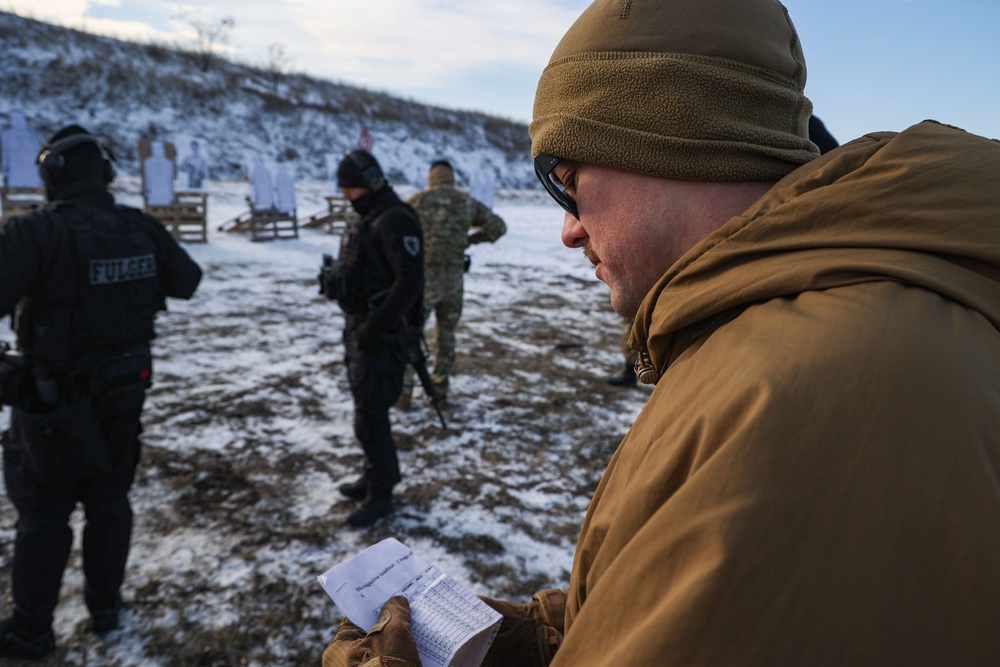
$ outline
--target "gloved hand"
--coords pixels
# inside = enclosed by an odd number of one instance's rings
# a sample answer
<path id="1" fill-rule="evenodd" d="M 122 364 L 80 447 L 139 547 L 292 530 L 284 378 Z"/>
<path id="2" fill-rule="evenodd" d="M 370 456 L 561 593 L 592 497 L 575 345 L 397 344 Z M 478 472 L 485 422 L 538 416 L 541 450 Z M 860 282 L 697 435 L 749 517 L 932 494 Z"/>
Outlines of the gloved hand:
<path id="1" fill-rule="evenodd" d="M 373 354 L 377 352 L 382 342 L 381 333 L 365 322 L 357 327 L 355 334 L 358 342 L 358 346 L 360 350 L 368 354 Z"/>
<path id="2" fill-rule="evenodd" d="M 551 589 L 535 593 L 530 603 L 518 604 L 481 597 L 484 602 L 503 615 L 501 626 L 482 663 L 482 667 L 507 667 L 511 665 L 522 667 L 545 667 L 551 662 L 562 640 L 564 625 L 566 595 L 564 590 Z"/>
<path id="3" fill-rule="evenodd" d="M 422 667 L 411 628 L 409 603 L 404 596 L 396 596 L 388 600 L 383 607 L 377 622 L 368 633 L 346 619 L 338 630 L 336 635 L 322 655 L 322 667 Z"/>

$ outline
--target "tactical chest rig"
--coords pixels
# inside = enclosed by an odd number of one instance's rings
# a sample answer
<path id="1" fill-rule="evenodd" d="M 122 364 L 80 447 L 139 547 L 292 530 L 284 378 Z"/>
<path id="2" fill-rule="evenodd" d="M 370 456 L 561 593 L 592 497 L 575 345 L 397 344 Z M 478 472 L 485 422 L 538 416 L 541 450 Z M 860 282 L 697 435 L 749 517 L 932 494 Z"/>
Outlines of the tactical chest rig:
<path id="1" fill-rule="evenodd" d="M 369 223 L 354 221 L 348 224 L 343 236 L 339 258 L 335 260 L 324 258 L 325 271 L 321 275 L 321 293 L 338 302 L 346 314 L 363 314 L 375 307 L 393 283 L 388 261 L 372 241 L 372 235 L 381 219 L 376 217 Z M 406 206 L 404 214 L 416 223 L 415 215 Z M 419 314 L 419 305 L 414 311 Z"/>
<path id="2" fill-rule="evenodd" d="M 371 305 L 370 299 L 389 286 L 388 271 L 384 266 L 384 260 L 377 253 L 377 249 L 372 246 L 372 225 L 377 224 L 377 219 L 369 223 L 358 221 L 351 222 L 345 230 L 339 259 L 341 270 L 340 304 L 345 313 L 352 314 L 367 313 Z"/>
<path id="3" fill-rule="evenodd" d="M 15 316 L 15 327 L 21 349 L 32 365 L 40 398 L 45 402 L 52 402 L 55 396 L 44 393 L 45 379 L 56 383 L 59 390 L 90 393 L 108 388 L 91 384 L 112 382 L 107 376 L 116 376 L 111 384 L 138 381 L 133 377 L 125 378 L 138 371 L 147 386 L 151 375 L 148 342 L 153 336 L 153 319 L 164 300 L 159 289 L 156 243 L 138 221 L 129 218 L 140 213 L 123 207 L 111 210 L 63 201 L 42 214 L 58 217 L 68 233 L 73 267 L 71 272 L 54 265 L 38 292 L 21 300 Z"/>
<path id="4" fill-rule="evenodd" d="M 63 220 L 69 235 L 75 268 L 74 275 L 59 274 L 54 268 L 38 294 L 23 299 L 18 309 L 15 326 L 22 349 L 37 360 L 63 367 L 85 353 L 105 350 L 114 352 L 129 344 L 144 343 L 153 337 L 153 317 L 163 301 L 157 276 L 157 248 L 152 238 L 128 217 L 139 214 L 123 208 L 115 212 L 72 203 L 58 203 L 53 213 Z M 71 278 L 70 284 L 55 284 L 59 279 Z"/>

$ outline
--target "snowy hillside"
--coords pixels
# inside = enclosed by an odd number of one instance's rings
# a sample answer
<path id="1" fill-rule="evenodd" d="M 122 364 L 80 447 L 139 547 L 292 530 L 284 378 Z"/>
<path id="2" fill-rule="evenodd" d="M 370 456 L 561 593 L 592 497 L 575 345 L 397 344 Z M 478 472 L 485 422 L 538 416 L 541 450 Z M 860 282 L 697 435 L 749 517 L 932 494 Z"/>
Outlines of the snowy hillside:
<path id="1" fill-rule="evenodd" d="M 300 179 L 322 180 L 325 174 L 324 154 L 339 153 L 354 146 L 363 127 L 376 139 L 375 153 L 393 182 L 410 183 L 425 172 L 429 160 L 442 157 L 453 161 L 462 186 L 478 168 L 490 170 L 500 188 L 536 187 L 530 163 L 527 128 L 522 124 L 477 113 L 432 107 L 374 91 L 291 73 L 279 73 L 215 59 L 208 71 L 202 71 L 197 53 L 169 49 L 164 46 L 117 41 L 0 12 L 0 127 L 5 127 L 9 112 L 23 110 L 30 129 L 45 137 L 67 121 L 78 122 L 108 141 L 126 174 L 138 173 L 137 141 L 201 137 L 209 143 L 214 179 L 235 180 L 242 175 L 248 153 L 258 153 L 276 161 L 289 163 Z"/>

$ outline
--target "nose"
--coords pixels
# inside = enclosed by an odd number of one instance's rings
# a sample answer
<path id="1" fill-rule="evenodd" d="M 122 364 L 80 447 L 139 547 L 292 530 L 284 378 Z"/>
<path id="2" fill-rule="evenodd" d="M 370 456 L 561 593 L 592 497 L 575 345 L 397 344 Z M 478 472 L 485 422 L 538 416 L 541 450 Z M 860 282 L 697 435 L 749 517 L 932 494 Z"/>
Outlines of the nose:
<path id="1" fill-rule="evenodd" d="M 589 241 L 589 236 L 578 218 L 567 212 L 564 219 L 564 226 L 562 232 L 562 241 L 564 245 L 570 248 L 576 248 L 585 246 Z"/>

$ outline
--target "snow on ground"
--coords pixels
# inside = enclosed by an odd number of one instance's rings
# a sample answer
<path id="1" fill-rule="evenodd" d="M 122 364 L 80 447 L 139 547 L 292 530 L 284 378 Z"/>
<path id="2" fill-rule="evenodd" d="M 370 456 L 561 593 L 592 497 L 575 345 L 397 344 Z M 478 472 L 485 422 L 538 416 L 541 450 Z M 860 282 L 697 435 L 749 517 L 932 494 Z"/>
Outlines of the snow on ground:
<path id="1" fill-rule="evenodd" d="M 191 302 L 172 301 L 159 319 L 155 353 L 155 382 L 146 405 L 143 461 L 132 495 L 136 521 L 124 595 L 127 607 L 123 628 L 102 640 L 87 634 L 78 546 L 74 548 L 55 618 L 59 653 L 49 664 L 121 667 L 191 665 L 313 665 L 342 619 L 314 578 L 332 565 L 391 535 L 480 594 L 522 601 L 541 587 L 567 586 L 576 537 L 592 493 L 607 462 L 649 393 L 612 388 L 603 381 L 623 363 L 618 347 L 620 320 L 610 309 L 606 287 L 595 279 L 589 261 L 560 245 L 561 210 L 539 192 L 500 192 L 495 207 L 510 231 L 497 244 L 474 246 L 458 340 L 459 350 L 444 431 L 423 395 L 415 395 L 415 409 L 392 414 L 404 478 L 397 488 L 396 514 L 368 530 L 352 530 L 342 523 L 355 505 L 339 496 L 337 486 L 359 474 L 362 458 L 352 432 L 352 406 L 343 364 L 340 309 L 317 294 L 315 278 L 322 253 L 337 253 L 338 238 L 321 230 L 302 229 L 299 239 L 254 243 L 241 234 L 217 232 L 217 227 L 245 209 L 246 183 L 212 183 L 209 204 L 210 242 L 185 246 L 206 271 L 203 283 Z M 16 515 L 5 496 L 0 501 L 0 586 L 8 587 Z M 325 183 L 298 184 L 299 211 L 305 215 L 324 209 Z M 138 184 L 124 177 L 116 193 L 122 203 L 138 204 Z M 80 511 L 73 518 L 79 540 Z"/>

